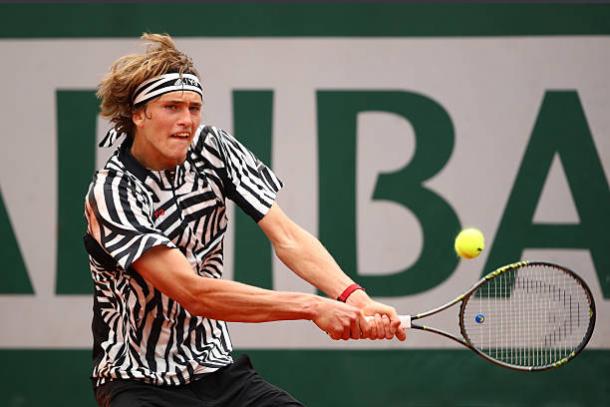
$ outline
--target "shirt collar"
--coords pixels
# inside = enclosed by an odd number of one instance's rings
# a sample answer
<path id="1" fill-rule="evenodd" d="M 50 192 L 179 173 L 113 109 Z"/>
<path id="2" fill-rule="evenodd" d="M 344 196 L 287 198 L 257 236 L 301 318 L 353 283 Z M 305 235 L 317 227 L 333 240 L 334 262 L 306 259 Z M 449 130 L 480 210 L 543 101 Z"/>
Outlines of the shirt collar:
<path id="1" fill-rule="evenodd" d="M 184 171 L 189 171 L 190 165 L 189 166 L 190 146 L 187 155 L 187 159 L 182 164 L 178 165 L 175 169 L 158 171 L 152 170 L 147 168 L 138 161 L 130 152 L 133 142 L 133 137 L 127 137 L 123 142 L 119 148 L 119 159 L 125 166 L 128 171 L 137 177 L 140 181 L 145 182 L 147 178 L 153 174 L 153 178 L 166 178 L 172 185 L 174 182 L 174 178 L 182 175 Z M 167 176 L 171 172 L 175 173 L 171 176 Z"/>
<path id="2" fill-rule="evenodd" d="M 124 164 L 127 170 L 133 174 L 139 179 L 144 182 L 150 170 L 145 167 L 133 157 L 130 151 L 133 141 L 132 137 L 127 137 L 123 142 L 119 148 L 119 157 L 120 161 Z"/>

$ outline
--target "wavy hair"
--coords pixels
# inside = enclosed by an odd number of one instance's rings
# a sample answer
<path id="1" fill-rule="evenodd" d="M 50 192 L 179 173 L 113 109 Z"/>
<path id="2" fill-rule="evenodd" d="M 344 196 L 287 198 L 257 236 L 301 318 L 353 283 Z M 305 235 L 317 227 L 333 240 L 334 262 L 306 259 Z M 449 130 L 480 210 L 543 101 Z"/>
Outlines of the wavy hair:
<path id="1" fill-rule="evenodd" d="M 135 126 L 132 121 L 132 113 L 141 106 L 133 106 L 133 93 L 140 84 L 151 78 L 171 72 L 187 73 L 195 75 L 201 79 L 190 57 L 178 50 L 172 38 L 167 34 L 159 34 L 145 33 L 140 37 L 147 43 L 146 52 L 139 54 L 132 54 L 121 57 L 112 64 L 109 71 L 102 79 L 97 89 L 97 96 L 100 101 L 101 116 L 110 119 L 118 133 L 125 132 L 128 136 L 133 136 Z"/>

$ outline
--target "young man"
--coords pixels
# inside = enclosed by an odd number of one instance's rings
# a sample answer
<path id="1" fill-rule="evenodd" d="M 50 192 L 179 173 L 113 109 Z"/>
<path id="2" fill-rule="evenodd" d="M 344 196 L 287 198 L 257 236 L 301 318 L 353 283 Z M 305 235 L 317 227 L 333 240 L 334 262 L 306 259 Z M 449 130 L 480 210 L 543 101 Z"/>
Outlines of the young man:
<path id="1" fill-rule="evenodd" d="M 102 406 L 192 406 L 210 403 L 216 406 L 284 406 L 301 405 L 288 394 L 259 378 L 246 357 L 233 362 L 226 321 L 255 322 L 303 319 L 311 320 L 333 339 L 406 339 L 394 309 L 370 299 L 367 294 L 342 271 L 318 240 L 290 220 L 274 200 L 282 185 L 277 176 L 231 135 L 214 127 L 200 125 L 204 92 L 191 59 L 177 50 L 170 36 L 146 34 L 142 37 L 150 43 L 145 53 L 125 56 L 114 63 L 97 90 L 102 112 L 115 126 L 101 144 L 109 146 L 124 134 L 124 141 L 102 170 L 95 174 L 84 203 L 88 226 L 85 242 L 95 287 L 93 330 L 94 340 L 94 361 L 93 380 L 97 402 Z M 228 197 L 256 221 L 269 239 L 277 256 L 295 273 L 327 294 L 331 299 L 303 293 L 272 291 L 221 279 L 223 264 L 223 239 L 227 224 L 225 201 Z"/>

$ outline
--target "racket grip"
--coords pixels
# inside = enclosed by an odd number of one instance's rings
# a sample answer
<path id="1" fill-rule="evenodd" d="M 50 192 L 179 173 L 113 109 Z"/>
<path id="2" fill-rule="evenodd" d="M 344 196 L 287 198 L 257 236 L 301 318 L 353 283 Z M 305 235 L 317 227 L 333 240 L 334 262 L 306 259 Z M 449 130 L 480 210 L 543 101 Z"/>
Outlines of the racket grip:
<path id="1" fill-rule="evenodd" d="M 402 326 L 402 328 L 407 329 L 411 328 L 411 319 L 412 319 L 411 315 L 400 315 L 398 316 L 401 322 Z M 375 318 L 372 316 L 366 316 L 365 319 L 369 322 L 373 320 Z"/>
<path id="2" fill-rule="evenodd" d="M 409 315 L 399 315 L 399 318 L 404 329 L 408 329 L 411 328 L 411 316 Z"/>

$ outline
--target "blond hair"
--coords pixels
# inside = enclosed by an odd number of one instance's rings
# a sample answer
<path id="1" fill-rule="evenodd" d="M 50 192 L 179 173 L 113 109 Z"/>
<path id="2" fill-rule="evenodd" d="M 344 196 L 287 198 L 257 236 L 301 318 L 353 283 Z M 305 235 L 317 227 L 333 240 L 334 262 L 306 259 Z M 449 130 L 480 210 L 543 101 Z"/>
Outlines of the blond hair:
<path id="1" fill-rule="evenodd" d="M 132 113 L 141 106 L 133 106 L 133 93 L 140 84 L 151 78 L 171 72 L 188 73 L 199 76 L 190 57 L 179 51 L 171 37 L 167 34 L 158 34 L 144 33 L 140 38 L 147 42 L 146 52 L 139 54 L 132 54 L 121 57 L 112 64 L 109 71 L 103 78 L 98 86 L 97 95 L 101 102 L 100 107 L 102 117 L 109 118 L 119 134 L 123 132 L 133 137 L 134 127 L 132 120 Z"/>

